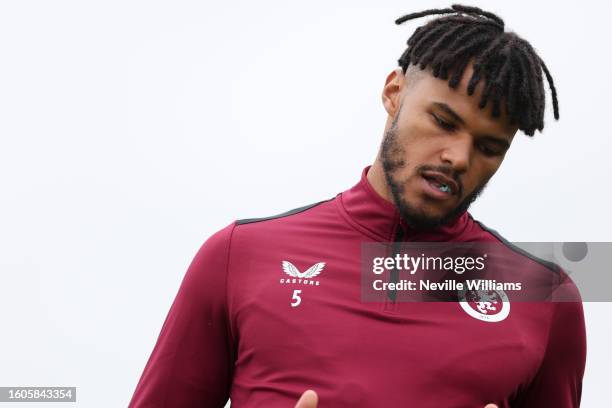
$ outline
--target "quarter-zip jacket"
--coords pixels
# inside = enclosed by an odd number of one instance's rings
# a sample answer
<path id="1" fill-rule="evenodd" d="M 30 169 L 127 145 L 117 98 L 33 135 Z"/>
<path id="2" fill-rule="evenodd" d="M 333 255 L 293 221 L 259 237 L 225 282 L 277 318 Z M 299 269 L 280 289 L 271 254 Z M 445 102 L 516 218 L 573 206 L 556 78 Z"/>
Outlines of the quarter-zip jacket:
<path id="1" fill-rule="evenodd" d="M 190 264 L 132 398 L 129 407 L 223 407 L 229 397 L 233 407 L 291 408 L 305 389 L 314 389 L 319 394 L 319 407 L 482 407 L 492 402 L 502 407 L 579 407 L 586 350 L 584 315 L 581 302 L 514 302 L 507 318 L 493 324 L 472 317 L 456 302 L 397 302 L 392 295 L 377 303 L 361 301 L 360 254 L 362 242 L 412 241 L 417 242 L 501 242 L 513 245 L 477 221 L 466 211 L 450 225 L 426 231 L 413 231 L 401 220 L 397 208 L 374 190 L 367 179 L 368 165 L 356 185 L 332 198 L 271 217 L 236 220 L 207 239 Z M 564 272 L 534 258 L 527 261 L 560 275 Z M 580 299 L 574 284 L 566 278 L 568 289 Z M 315 272 L 305 279 L 305 271 Z"/>

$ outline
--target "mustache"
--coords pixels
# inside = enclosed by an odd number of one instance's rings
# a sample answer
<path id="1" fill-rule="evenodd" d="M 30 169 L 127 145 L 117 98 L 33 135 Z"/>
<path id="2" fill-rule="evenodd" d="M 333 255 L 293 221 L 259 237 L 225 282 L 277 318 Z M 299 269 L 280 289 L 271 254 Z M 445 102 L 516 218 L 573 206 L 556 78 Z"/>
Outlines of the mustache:
<path id="1" fill-rule="evenodd" d="M 459 189 L 459 196 L 463 196 L 463 186 L 460 179 L 459 174 L 450 167 L 448 166 L 423 165 L 417 167 L 416 172 L 423 177 L 423 173 L 427 171 L 438 172 L 454 180 L 457 185 Z"/>

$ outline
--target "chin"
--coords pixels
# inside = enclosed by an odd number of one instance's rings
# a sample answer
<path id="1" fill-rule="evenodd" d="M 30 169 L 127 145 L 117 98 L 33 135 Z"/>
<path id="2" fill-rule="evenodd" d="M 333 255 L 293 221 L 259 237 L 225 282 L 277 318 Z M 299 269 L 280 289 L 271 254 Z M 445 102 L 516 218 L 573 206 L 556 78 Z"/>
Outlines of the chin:
<path id="1" fill-rule="evenodd" d="M 418 212 L 424 216 L 430 218 L 441 218 L 448 214 L 452 211 L 454 207 L 446 208 L 446 206 L 442 206 L 425 202 L 421 202 L 416 205 L 409 203 L 411 207 L 417 209 Z"/>
<path id="2" fill-rule="evenodd" d="M 448 212 L 444 212 L 437 209 L 433 209 L 429 206 L 425 205 L 414 205 L 410 204 L 408 208 L 409 208 L 409 213 L 413 216 L 430 220 L 431 221 L 436 221 L 442 219 Z"/>
<path id="3" fill-rule="evenodd" d="M 428 212 L 422 212 L 422 216 L 432 222 L 440 222 L 447 214 L 448 213 Z"/>

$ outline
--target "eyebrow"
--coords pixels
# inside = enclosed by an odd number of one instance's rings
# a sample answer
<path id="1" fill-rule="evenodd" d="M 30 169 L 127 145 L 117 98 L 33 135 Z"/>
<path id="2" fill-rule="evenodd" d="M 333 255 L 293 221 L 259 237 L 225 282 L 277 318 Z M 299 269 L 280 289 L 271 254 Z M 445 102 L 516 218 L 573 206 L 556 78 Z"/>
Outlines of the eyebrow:
<path id="1" fill-rule="evenodd" d="M 438 108 L 442 110 L 456 121 L 465 126 L 465 122 L 462 117 L 451 108 L 448 104 L 441 102 L 434 102 L 433 105 Z M 489 134 L 484 134 L 482 137 L 492 142 L 502 146 L 507 149 L 510 147 L 510 143 L 505 138 Z"/>

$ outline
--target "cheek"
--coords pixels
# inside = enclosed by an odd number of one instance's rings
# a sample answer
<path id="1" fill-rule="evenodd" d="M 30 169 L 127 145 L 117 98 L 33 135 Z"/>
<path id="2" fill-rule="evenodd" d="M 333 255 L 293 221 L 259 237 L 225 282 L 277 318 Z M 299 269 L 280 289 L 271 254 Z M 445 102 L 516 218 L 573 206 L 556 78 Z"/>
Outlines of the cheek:
<path id="1" fill-rule="evenodd" d="M 488 182 L 491 177 L 495 174 L 501 163 L 502 162 L 489 162 L 486 159 L 475 164 L 472 168 L 470 179 L 471 190 Z"/>
<path id="2" fill-rule="evenodd" d="M 402 145 L 411 164 L 413 165 L 428 164 L 432 164 L 432 159 L 439 150 L 440 141 L 439 139 L 440 135 L 435 132 L 428 124 L 419 122 L 414 122 L 401 128 L 399 141 Z"/>
<path id="3" fill-rule="evenodd" d="M 420 117 L 420 118 L 407 121 L 402 124 L 400 131 L 405 137 L 406 142 L 413 143 L 424 143 L 431 142 L 432 138 L 435 138 L 438 132 L 429 122 L 426 117 Z"/>

